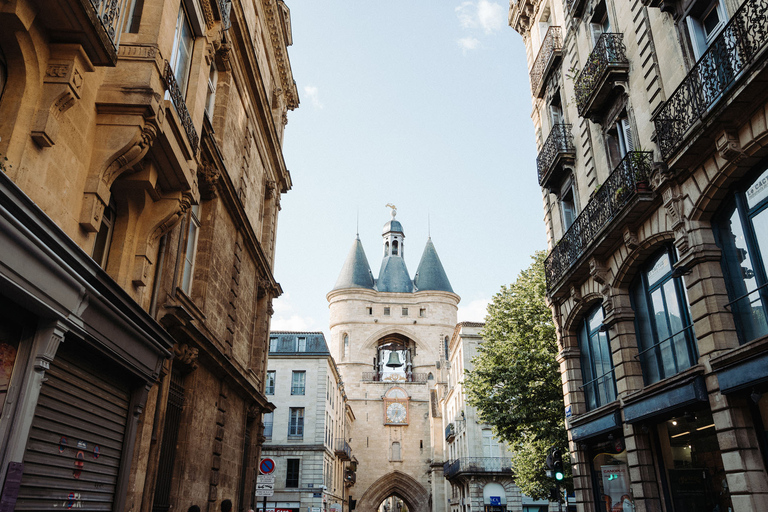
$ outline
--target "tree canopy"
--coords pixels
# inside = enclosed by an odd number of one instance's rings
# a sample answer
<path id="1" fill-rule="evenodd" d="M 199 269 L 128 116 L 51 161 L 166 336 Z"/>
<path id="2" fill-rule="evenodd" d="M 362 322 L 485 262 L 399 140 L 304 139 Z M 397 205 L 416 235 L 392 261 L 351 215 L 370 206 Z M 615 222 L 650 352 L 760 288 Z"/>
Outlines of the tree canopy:
<path id="1" fill-rule="evenodd" d="M 478 356 L 473 359 L 473 369 L 466 374 L 465 383 L 469 404 L 477 408 L 481 419 L 492 426 L 498 438 L 508 443 L 513 451 L 512 460 L 517 485 L 528 495 L 536 499 L 547 498 L 554 481 L 546 477 L 544 463 L 548 449 L 554 446 L 561 447 L 567 460 L 567 439 L 564 420 L 564 407 L 561 378 L 556 358 L 558 351 L 556 333 L 551 311 L 545 303 L 546 287 L 544 268 L 545 251 L 534 253 L 532 265 L 520 273 L 514 284 L 502 287 L 489 305 Z"/>

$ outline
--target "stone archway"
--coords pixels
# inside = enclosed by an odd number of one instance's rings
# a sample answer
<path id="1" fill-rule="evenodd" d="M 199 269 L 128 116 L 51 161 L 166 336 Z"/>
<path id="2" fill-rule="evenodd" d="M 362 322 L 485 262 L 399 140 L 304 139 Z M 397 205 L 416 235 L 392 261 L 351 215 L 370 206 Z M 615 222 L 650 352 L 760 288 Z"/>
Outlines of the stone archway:
<path id="1" fill-rule="evenodd" d="M 376 512 L 379 504 L 391 495 L 395 495 L 405 502 L 410 512 L 430 512 L 430 492 L 410 476 L 400 471 L 393 471 L 376 480 L 363 494 L 356 507 L 356 512 Z"/>

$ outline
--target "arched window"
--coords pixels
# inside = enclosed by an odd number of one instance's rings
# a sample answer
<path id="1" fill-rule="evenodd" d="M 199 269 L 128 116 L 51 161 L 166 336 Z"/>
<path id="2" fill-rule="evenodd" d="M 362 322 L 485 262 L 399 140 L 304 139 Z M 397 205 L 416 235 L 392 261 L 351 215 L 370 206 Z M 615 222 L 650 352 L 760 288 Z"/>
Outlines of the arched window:
<path id="1" fill-rule="evenodd" d="M 616 388 L 609 339 L 607 333 L 602 330 L 604 316 L 602 306 L 598 305 L 589 311 L 582 322 L 578 335 L 578 339 L 581 357 L 582 383 L 587 409 L 591 410 L 616 400 Z"/>
<path id="2" fill-rule="evenodd" d="M 392 254 L 393 256 L 397 256 L 398 254 L 398 242 L 399 241 L 395 240 L 392 243 Z"/>
<path id="3" fill-rule="evenodd" d="M 446 336 L 444 339 L 444 354 L 445 360 L 448 360 L 449 358 L 449 338 Z"/>
<path id="4" fill-rule="evenodd" d="M 385 242 L 385 247 L 384 245 L 385 250 L 384 252 L 384 256 L 388 256 L 389 254 L 389 242 Z"/>
<path id="5" fill-rule="evenodd" d="M 698 355 L 691 323 L 686 293 L 681 278 L 672 276 L 673 255 L 672 248 L 668 247 L 651 258 L 649 262 L 631 286 L 631 297 L 634 309 L 640 361 L 642 366 L 645 381 L 647 385 L 672 376 L 696 363 Z"/>

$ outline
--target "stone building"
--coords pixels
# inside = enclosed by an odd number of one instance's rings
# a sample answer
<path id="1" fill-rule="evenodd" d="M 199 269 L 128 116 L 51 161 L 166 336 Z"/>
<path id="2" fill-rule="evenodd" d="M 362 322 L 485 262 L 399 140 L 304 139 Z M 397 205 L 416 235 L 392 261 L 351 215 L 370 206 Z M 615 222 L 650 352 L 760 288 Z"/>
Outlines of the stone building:
<path id="1" fill-rule="evenodd" d="M 13 0 L 0 3 L 0 353 L 0 475 L 3 509 L 50 510 L 64 508 L 150 511 L 185 510 L 193 503 L 212 511 L 227 497 L 239 511 L 253 506 L 254 471 L 261 440 L 261 415 L 274 407 L 263 392 L 272 298 L 282 291 L 272 275 L 276 223 L 281 197 L 292 185 L 281 151 L 286 112 L 299 104 L 287 53 L 291 38 L 289 10 L 281 0 L 52 0 Z"/>
<path id="2" fill-rule="evenodd" d="M 443 473 L 445 478 L 445 510 L 452 512 L 547 512 L 550 508 L 548 501 L 536 501 L 522 493 L 515 483 L 509 450 L 505 443 L 498 441 L 493 434 L 491 426 L 480 421 L 476 409 L 466 403 L 463 385 L 465 372 L 473 370 L 472 359 L 478 355 L 478 347 L 483 341 L 480 331 L 485 324 L 474 322 L 460 322 L 455 327 L 446 350 L 447 365 L 443 365 L 440 372 L 446 391 L 440 399 L 445 444 L 444 449 L 445 461 Z M 556 505 L 552 504 L 552 510 L 556 510 Z"/>
<path id="3" fill-rule="evenodd" d="M 768 268 L 765 263 L 768 150 L 768 90 L 765 86 L 768 38 L 768 4 L 763 0 L 520 0 L 510 4 L 509 21 L 526 45 L 531 83 L 532 115 L 539 152 L 537 166 L 550 252 L 546 262 L 547 289 L 557 329 L 578 510 L 694 511 L 717 510 L 751 511 L 768 510 L 766 430 L 768 423 L 768 325 L 766 319 Z"/>
<path id="4" fill-rule="evenodd" d="M 303 512 L 314 508 L 326 512 L 349 512 L 347 488 L 355 481 L 355 464 L 349 442 L 349 432 L 355 418 L 347 399 L 344 387 L 322 332 L 283 332 L 273 331 L 270 336 L 266 394 L 278 407 L 264 416 L 266 442 L 263 446 L 263 455 L 275 461 L 275 493 L 267 501 L 267 510 L 275 512 Z M 263 508 L 263 501 L 259 500 L 256 507 Z"/>
<path id="5" fill-rule="evenodd" d="M 350 404 L 357 418 L 349 433 L 359 465 L 356 482 L 349 490 L 350 497 L 357 501 L 357 511 L 368 512 L 405 505 L 410 512 L 442 511 L 444 503 L 442 429 L 436 373 L 439 362 L 445 359 L 443 349 L 455 327 L 459 296 L 454 293 L 431 240 L 427 242 L 414 278 L 410 278 L 404 259 L 404 230 L 394 217 L 383 226 L 383 256 L 378 278 L 374 279 L 359 237 L 354 242 L 333 290 L 327 295 L 330 305 L 330 350 L 337 363 Z"/>

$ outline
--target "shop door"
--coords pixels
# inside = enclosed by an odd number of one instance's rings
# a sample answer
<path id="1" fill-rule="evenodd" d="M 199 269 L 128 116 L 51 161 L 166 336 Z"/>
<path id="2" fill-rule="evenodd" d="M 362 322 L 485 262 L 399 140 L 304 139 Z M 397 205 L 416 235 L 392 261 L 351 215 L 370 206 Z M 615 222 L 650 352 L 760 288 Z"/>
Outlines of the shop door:
<path id="1" fill-rule="evenodd" d="M 128 384 L 119 380 L 104 361 L 87 357 L 88 349 L 69 340 L 63 343 L 45 376 L 32 424 L 24 458 L 24 471 L 15 510 L 112 510 L 122 451 L 130 398 Z"/>

